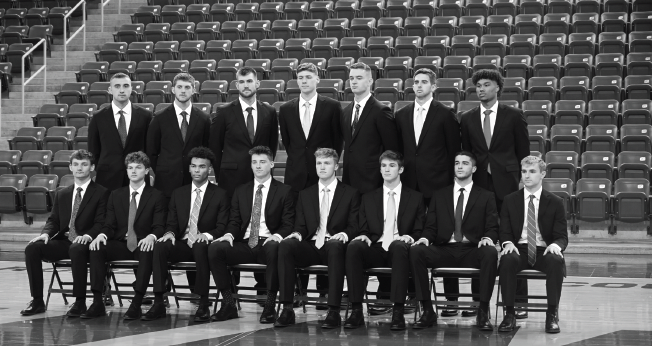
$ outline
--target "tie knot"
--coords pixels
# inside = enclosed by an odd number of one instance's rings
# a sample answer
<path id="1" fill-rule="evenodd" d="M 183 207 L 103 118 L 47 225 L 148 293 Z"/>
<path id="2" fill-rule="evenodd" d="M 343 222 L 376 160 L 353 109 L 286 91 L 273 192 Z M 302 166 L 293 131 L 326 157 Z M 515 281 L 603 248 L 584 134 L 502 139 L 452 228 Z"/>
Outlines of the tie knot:
<path id="1" fill-rule="evenodd" d="M 195 192 L 199 194 L 201 191 L 201 189 L 200 188 L 196 188 L 195 191 Z"/>
<path id="2" fill-rule="evenodd" d="M 309 103 L 311 102 L 305 102 L 304 105 L 306 108 L 309 108 L 311 104 Z"/>
<path id="3" fill-rule="evenodd" d="M 258 191 L 261 191 L 264 186 L 264 184 L 259 184 L 258 187 Z"/>
<path id="4" fill-rule="evenodd" d="M 330 192 L 330 189 L 326 188 L 323 188 L 322 191 L 323 192 L 327 193 Z"/>
<path id="5" fill-rule="evenodd" d="M 118 111 L 118 114 L 122 116 L 122 115 L 126 114 L 125 113 L 122 109 Z"/>
<path id="6" fill-rule="evenodd" d="M 390 197 L 392 197 L 397 193 L 394 191 L 389 191 L 389 193 L 388 193 Z"/>
<path id="7" fill-rule="evenodd" d="M 360 104 L 356 104 L 355 107 L 358 111 L 361 105 Z"/>
<path id="8" fill-rule="evenodd" d="M 132 197 L 135 198 L 138 194 L 137 190 L 136 192 L 135 190 L 132 194 Z"/>
<path id="9" fill-rule="evenodd" d="M 531 194 L 529 197 L 529 198 L 532 203 L 535 198 L 535 195 Z"/>
<path id="10" fill-rule="evenodd" d="M 181 116 L 185 118 L 188 114 L 187 112 L 183 111 L 180 113 Z"/>
<path id="11" fill-rule="evenodd" d="M 464 188 L 460 188 L 459 191 L 461 193 L 462 193 L 466 190 Z"/>
<path id="12" fill-rule="evenodd" d="M 246 111 L 251 114 L 253 110 L 253 107 L 250 107 L 246 108 Z"/>
<path id="13" fill-rule="evenodd" d="M 484 111 L 484 114 L 487 116 L 491 114 L 492 112 L 492 110 L 488 109 Z"/>
<path id="14" fill-rule="evenodd" d="M 79 187 L 75 190 L 78 190 L 76 191 L 80 193 L 84 190 L 83 189 L 82 187 Z"/>

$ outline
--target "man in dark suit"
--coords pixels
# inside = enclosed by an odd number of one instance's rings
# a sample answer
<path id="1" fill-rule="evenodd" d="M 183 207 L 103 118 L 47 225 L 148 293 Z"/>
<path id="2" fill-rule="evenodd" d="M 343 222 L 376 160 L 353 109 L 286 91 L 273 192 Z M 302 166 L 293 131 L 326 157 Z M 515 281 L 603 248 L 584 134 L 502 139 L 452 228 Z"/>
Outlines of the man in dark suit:
<path id="1" fill-rule="evenodd" d="M 250 67 L 243 67 L 236 72 L 237 80 L 237 87 L 239 91 L 240 97 L 226 106 L 219 109 L 210 126 L 210 147 L 217 157 L 216 167 L 217 183 L 225 189 L 230 198 L 237 187 L 252 180 L 253 176 L 250 167 L 250 159 L 247 153 L 255 146 L 266 146 L 270 148 L 272 153 L 272 160 L 275 156 L 278 144 L 278 119 L 276 111 L 272 106 L 257 100 L 256 91 L 260 84 L 258 80 L 256 71 Z"/>
<path id="2" fill-rule="evenodd" d="M 415 278 L 417 299 L 422 302 L 424 312 L 420 320 L 413 327 L 418 329 L 429 327 L 436 323 L 437 315 L 432 306 L 429 287 L 428 268 L 455 267 L 480 269 L 480 305 L 476 320 L 478 327 L 482 330 L 493 330 L 489 317 L 489 304 L 493 291 L 497 269 L 498 254 L 494 243 L 498 238 L 498 215 L 496 210 L 494 194 L 474 184 L 472 174 L 477 170 L 475 157 L 472 153 L 461 151 L 455 157 L 455 177 L 454 184 L 434 192 L 428 211 L 428 216 L 422 238 L 415 242 L 410 251 L 410 259 L 413 274 Z"/>
<path id="3" fill-rule="evenodd" d="M 163 296 L 167 289 L 168 263 L 187 262 L 195 262 L 196 268 L 196 278 L 193 292 L 200 296 L 199 305 L 194 317 L 194 322 L 208 322 L 210 318 L 209 289 L 210 273 L 207 254 L 210 242 L 222 236 L 229 219 L 229 202 L 225 190 L 208 182 L 208 177 L 216 160 L 214 155 L 207 147 L 195 147 L 187 154 L 190 159 L 189 171 L 192 177 L 192 183 L 174 190 L 170 199 L 167 221 L 164 235 L 158 239 L 154 247 L 153 260 L 153 277 L 155 300 L 151 308 L 141 319 L 148 321 L 166 317 L 166 308 L 163 300 Z"/>
<path id="4" fill-rule="evenodd" d="M 343 170 L 342 180 L 346 184 L 350 185 L 359 190 L 363 194 L 377 189 L 383 182 L 380 172 L 378 157 L 386 150 L 400 151 L 400 142 L 392 110 L 378 101 L 370 93 L 373 80 L 370 67 L 363 63 L 358 62 L 351 65 L 349 75 L 349 81 L 354 97 L 354 101 L 344 109 L 341 125 L 344 139 Z"/>
<path id="5" fill-rule="evenodd" d="M 231 276 L 227 266 L 240 264 L 257 263 L 266 265 L 267 298 L 260 319 L 260 323 L 274 323 L 276 314 L 274 306 L 279 287 L 278 272 L 278 253 L 279 243 L 292 232 L 295 216 L 294 199 L 291 187 L 272 178 L 271 173 L 273 166 L 273 154 L 270 148 L 258 145 L 250 150 L 251 160 L 250 166 L 254 173 L 254 180 L 236 188 L 232 198 L 230 215 L 226 233 L 211 244 L 209 250 L 209 261 L 212 274 L 218 290 L 222 294 L 223 300 L 220 310 L 210 318 L 215 321 L 222 321 L 238 318 L 238 312 L 231 288 Z"/>
<path id="6" fill-rule="evenodd" d="M 56 194 L 51 213 L 47 220 L 40 236 L 31 240 L 25 250 L 25 258 L 31 293 L 33 299 L 25 309 L 21 311 L 21 315 L 30 315 L 45 312 L 45 304 L 43 300 L 43 274 L 42 261 L 58 261 L 64 259 L 71 259 L 73 279 L 73 296 L 77 299 L 67 313 L 67 317 L 78 317 L 86 311 L 86 303 L 87 265 L 89 258 L 89 243 L 99 234 L 104 222 L 107 201 L 110 191 L 91 180 L 91 173 L 94 169 L 94 156 L 86 150 L 76 150 L 70 157 L 70 169 L 74 177 L 75 183 L 63 189 Z"/>
<path id="7" fill-rule="evenodd" d="M 125 320 L 140 319 L 142 314 L 140 307 L 152 274 L 153 250 L 156 240 L 164 235 L 167 209 L 166 200 L 161 192 L 146 184 L 146 177 L 150 169 L 150 162 L 145 153 L 139 151 L 128 154 L 124 162 L 130 181 L 130 185 L 118 189 L 112 192 L 108 201 L 105 222 L 100 233 L 90 245 L 90 268 L 91 288 L 94 297 L 94 301 L 82 318 L 93 318 L 105 315 L 105 307 L 102 301 L 102 297 L 108 262 L 119 260 L 135 260 L 139 262 L 134 285 L 135 296 L 124 317 Z"/>
<path id="8" fill-rule="evenodd" d="M 375 267 L 392 267 L 390 299 L 394 304 L 390 330 L 405 330 L 404 306 L 406 299 L 410 269 L 407 259 L 411 243 L 420 237 L 424 225 L 425 213 L 422 194 L 403 185 L 400 176 L 404 169 L 402 154 L 386 150 L 379 158 L 380 168 L 384 182 L 382 187 L 363 195 L 360 210 L 359 233 L 348 246 L 346 254 L 346 273 L 349 296 L 352 306 L 351 314 L 344 324 L 344 328 L 353 329 L 364 325 L 364 316 L 362 310 L 362 303 L 366 286 L 364 270 Z"/>
<path id="9" fill-rule="evenodd" d="M 501 287 L 506 314 L 499 328 L 499 332 L 510 332 L 514 330 L 516 322 L 514 308 L 516 289 L 516 274 L 525 269 L 532 269 L 544 272 L 546 276 L 546 286 L 548 306 L 546 314 L 545 329 L 546 333 L 559 333 L 558 308 L 564 278 L 566 270 L 563 252 L 568 244 L 567 224 L 562 200 L 554 194 L 542 189 L 542 181 L 546 174 L 546 163 L 536 156 L 529 156 L 521 161 L 521 174 L 524 188 L 505 196 L 504 206 L 501 212 L 500 231 L 499 237 L 503 248 L 499 271 Z"/>
<path id="10" fill-rule="evenodd" d="M 145 109 L 135 106 L 130 102 L 131 90 L 131 78 L 123 73 L 117 73 L 111 77 L 109 91 L 114 96 L 110 107 L 106 107 L 94 114 L 89 125 L 88 134 L 88 141 L 89 151 L 97 158 L 95 182 L 112 191 L 129 184 L 124 160 L 127 154 L 138 151 L 145 151 L 146 139 L 149 126 L 152 119 L 152 113 Z"/>
<path id="11" fill-rule="evenodd" d="M 320 148 L 313 154 L 316 158 L 316 170 L 319 177 L 318 183 L 300 192 L 297 204 L 294 231 L 280 243 L 278 253 L 279 264 L 280 302 L 284 304 L 283 311 L 275 323 L 275 327 L 283 327 L 294 324 L 293 295 L 296 277 L 295 267 L 306 267 L 314 265 L 328 265 L 328 313 L 322 325 L 323 328 L 335 328 L 341 326 L 340 308 L 344 284 L 346 244 L 350 238 L 358 233 L 358 212 L 360 204 L 360 196 L 357 190 L 338 181 L 334 175 L 338 167 L 339 156 L 334 149 Z"/>

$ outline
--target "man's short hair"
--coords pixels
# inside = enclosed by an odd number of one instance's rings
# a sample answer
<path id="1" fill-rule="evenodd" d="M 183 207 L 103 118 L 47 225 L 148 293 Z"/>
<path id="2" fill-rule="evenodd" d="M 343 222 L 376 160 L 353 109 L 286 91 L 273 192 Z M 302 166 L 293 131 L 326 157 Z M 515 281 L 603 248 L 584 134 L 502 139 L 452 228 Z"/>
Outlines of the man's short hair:
<path id="1" fill-rule="evenodd" d="M 414 73 L 414 77 L 415 77 L 420 74 L 424 74 L 428 76 L 431 84 L 434 84 L 436 80 L 436 75 L 431 69 L 425 68 L 420 68 Z"/>
<path id="2" fill-rule="evenodd" d="M 371 74 L 371 68 L 366 64 L 362 62 L 357 62 L 353 64 L 350 67 L 351 71 L 353 69 L 362 69 L 370 74 Z"/>
<path id="3" fill-rule="evenodd" d="M 338 164 L 339 160 L 339 156 L 336 150 L 329 148 L 318 148 L 314 154 L 316 158 L 333 158 L 335 164 Z"/>
<path id="4" fill-rule="evenodd" d="M 111 75 L 110 81 L 115 80 L 113 79 L 124 78 L 129 79 L 131 82 L 131 79 L 127 74 L 120 72 L 118 73 L 117 73 L 112 76 Z"/>
<path id="5" fill-rule="evenodd" d="M 238 69 L 236 75 L 241 76 L 243 77 L 248 75 L 249 74 L 253 74 L 254 78 L 254 80 L 257 80 L 257 74 L 256 70 L 253 67 L 245 66 Z"/>
<path id="6" fill-rule="evenodd" d="M 148 157 L 144 152 L 140 151 L 136 151 L 136 152 L 129 153 L 125 158 L 125 166 L 127 166 L 132 163 L 141 164 L 146 168 L 150 168 L 152 166 Z"/>
<path id="7" fill-rule="evenodd" d="M 455 157 L 460 156 L 465 156 L 469 157 L 471 161 L 473 166 L 476 166 L 477 164 L 477 158 L 472 152 L 463 150 L 458 152 L 455 155 Z"/>
<path id="8" fill-rule="evenodd" d="M 179 80 L 191 83 L 191 84 L 194 89 L 195 83 L 195 78 L 191 75 L 187 73 L 180 73 L 176 75 L 173 80 L 173 87 L 176 86 L 177 81 L 179 81 Z"/>
<path id="9" fill-rule="evenodd" d="M 255 146 L 249 151 L 249 155 L 251 156 L 256 155 L 267 155 L 270 161 L 274 160 L 273 159 L 273 154 L 270 148 L 266 146 Z"/>
<path id="10" fill-rule="evenodd" d="M 310 72 L 318 76 L 319 76 L 319 73 L 317 67 L 312 63 L 303 63 L 298 66 L 296 71 L 297 75 L 301 72 L 306 71 Z"/>
<path id="11" fill-rule="evenodd" d="M 398 152 L 390 150 L 386 150 L 386 151 L 382 153 L 379 159 L 379 164 L 380 162 L 381 164 L 383 159 L 387 159 L 392 161 L 396 161 L 398 163 L 399 167 L 403 167 L 404 165 L 404 159 L 402 154 Z"/>
<path id="12" fill-rule="evenodd" d="M 521 162 L 521 167 L 525 166 L 534 165 L 538 165 L 540 172 L 545 172 L 546 170 L 546 163 L 540 157 L 529 155 L 531 156 L 526 156 Z"/>
<path id="13" fill-rule="evenodd" d="M 200 146 L 198 147 L 192 148 L 188 154 L 189 160 L 192 160 L 193 158 L 206 159 L 210 161 L 211 166 L 215 166 L 216 157 L 212 151 L 208 148 Z"/>
<path id="14" fill-rule="evenodd" d="M 503 77 L 500 72 L 496 70 L 487 69 L 483 69 L 474 73 L 472 77 L 472 82 L 474 86 L 481 80 L 485 79 L 493 81 L 498 85 L 499 89 L 497 96 L 501 96 L 503 89 L 504 81 Z"/>
<path id="15" fill-rule="evenodd" d="M 70 165 L 71 163 L 72 165 L 73 159 L 80 160 L 89 160 L 91 165 L 93 165 L 96 163 L 94 162 L 95 158 L 94 155 L 90 152 L 84 149 L 80 149 L 75 151 L 71 154 L 69 161 Z"/>

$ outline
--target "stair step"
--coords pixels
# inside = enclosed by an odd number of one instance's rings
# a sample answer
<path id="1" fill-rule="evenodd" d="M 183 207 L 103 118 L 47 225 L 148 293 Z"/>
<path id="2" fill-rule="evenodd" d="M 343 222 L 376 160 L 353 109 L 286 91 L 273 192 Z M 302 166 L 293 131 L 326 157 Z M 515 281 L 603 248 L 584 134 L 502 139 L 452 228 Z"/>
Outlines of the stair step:
<path id="1" fill-rule="evenodd" d="M 25 100 L 32 100 L 36 99 L 41 100 L 50 99 L 54 99 L 54 95 L 60 90 L 60 87 L 53 85 L 47 87 L 58 87 L 59 90 L 54 91 L 50 92 L 49 91 L 43 92 L 42 89 L 38 91 L 25 92 Z M 9 91 L 9 98 L 3 100 L 3 105 L 5 101 L 21 100 L 22 92 L 20 91 Z"/>
<path id="2" fill-rule="evenodd" d="M 31 115 L 23 114 L 7 114 L 3 113 L 2 115 L 3 119 L 3 122 L 18 121 L 32 121 Z M 37 111 L 35 114 L 38 113 Z"/>
<path id="3" fill-rule="evenodd" d="M 59 80 L 53 83 L 57 83 L 51 85 L 49 81 L 46 87 L 46 92 L 53 95 L 57 93 L 61 90 L 62 83 L 73 82 L 76 80 Z M 9 99 L 19 99 L 22 92 L 22 85 L 10 85 L 9 88 L 10 96 L 9 94 Z M 43 93 L 42 79 L 40 85 L 32 85 L 33 81 L 28 84 L 25 88 L 26 95 L 26 99 L 28 99 L 28 94 L 36 92 Z M 16 94 L 17 92 L 18 96 L 11 96 Z"/>
<path id="4" fill-rule="evenodd" d="M 12 113 L 20 113 L 22 109 L 22 101 L 19 94 L 18 99 L 3 99 L 2 104 L 3 112 Z M 27 110 L 32 104 L 38 110 L 42 104 L 49 103 L 55 103 L 53 94 L 49 93 L 51 97 L 31 98 L 29 104 L 25 104 L 25 113 L 29 114 L 34 112 L 27 112 Z M 25 99 L 29 99 L 27 93 Z M 20 111 L 11 111 L 17 109 Z"/>
<path id="5" fill-rule="evenodd" d="M 11 138 L 15 137 L 17 130 L 24 127 L 30 127 L 34 125 L 30 117 L 28 120 L 20 121 L 3 121 L 2 132 L 0 136 L 4 137 Z M 7 146 L 8 148 L 8 143 Z"/>

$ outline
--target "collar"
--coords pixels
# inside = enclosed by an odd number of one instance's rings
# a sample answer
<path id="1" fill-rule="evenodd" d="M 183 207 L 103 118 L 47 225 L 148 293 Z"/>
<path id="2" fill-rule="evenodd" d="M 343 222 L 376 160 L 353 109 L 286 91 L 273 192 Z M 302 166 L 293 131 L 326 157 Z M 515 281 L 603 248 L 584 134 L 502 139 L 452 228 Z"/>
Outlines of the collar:
<path id="1" fill-rule="evenodd" d="M 142 196 L 143 191 L 146 184 L 143 181 L 143 183 L 139 188 L 135 190 L 130 186 L 129 188 L 130 192 L 129 196 L 131 197 L 133 194 L 133 192 L 137 192 L 138 194 L 138 196 Z"/>
<path id="2" fill-rule="evenodd" d="M 529 200 L 529 196 L 532 195 L 536 196 L 535 197 L 535 199 L 540 200 L 541 195 L 542 191 L 542 185 L 538 190 L 531 194 L 525 187 L 524 190 L 524 198 L 527 202 Z"/>
<path id="3" fill-rule="evenodd" d="M 426 113 L 427 113 L 432 103 L 433 97 L 432 97 L 422 105 L 418 105 L 420 104 L 415 100 L 415 110 L 416 112 L 418 108 L 423 108 L 425 112 Z"/>
<path id="4" fill-rule="evenodd" d="M 130 101 L 129 100 L 127 104 L 124 108 L 120 109 L 114 102 L 111 102 L 112 110 L 113 111 L 113 115 L 117 115 L 120 110 L 122 110 L 125 114 L 126 115 L 131 114 L 132 105 Z"/>
<path id="5" fill-rule="evenodd" d="M 311 107 L 316 105 L 316 100 L 318 95 L 316 92 L 315 95 L 309 100 L 304 99 L 302 94 L 301 96 L 300 94 L 300 107 L 304 107 L 302 106 L 307 102 L 309 102 L 311 106 Z"/>
<path id="6" fill-rule="evenodd" d="M 247 108 L 252 107 L 255 112 L 257 112 L 257 100 L 255 97 L 253 104 L 250 106 L 240 97 L 239 100 L 242 110 L 243 114 L 247 115 L 246 114 L 246 110 Z"/>
<path id="7" fill-rule="evenodd" d="M 269 188 L 271 184 L 272 177 L 270 176 L 266 181 L 261 184 L 263 184 L 265 189 L 269 189 Z M 260 184 L 258 181 L 254 179 L 253 184 L 254 182 L 254 193 Z"/>
<path id="8" fill-rule="evenodd" d="M 76 193 L 77 188 L 81 187 L 85 193 L 85 191 L 87 191 L 89 185 L 92 180 L 93 179 L 89 179 L 87 182 L 82 185 L 78 185 L 76 182 L 75 184 L 73 193 L 74 192 Z"/>
<path id="9" fill-rule="evenodd" d="M 353 110 L 355 111 L 355 105 L 359 104 L 360 106 L 360 112 L 362 112 L 363 111 L 365 106 L 367 102 L 370 98 L 371 97 L 371 93 L 369 93 L 366 97 L 359 102 L 358 102 L 354 100 L 354 106 Z"/>
<path id="10" fill-rule="evenodd" d="M 201 192 L 201 193 L 205 193 L 206 190 L 209 182 L 207 179 L 199 188 Z M 195 189 L 197 189 L 196 184 L 195 186 L 194 181 L 192 184 L 191 182 L 192 188 L 192 192 L 195 192 Z"/>
<path id="11" fill-rule="evenodd" d="M 334 192 L 336 188 L 338 179 L 334 179 L 330 184 L 326 186 L 319 182 L 319 191 L 317 192 L 321 193 L 324 188 L 327 188 L 330 192 Z"/>
<path id="12" fill-rule="evenodd" d="M 176 115 L 179 116 L 182 111 L 186 111 L 189 117 L 190 116 L 192 109 L 192 102 L 190 102 L 189 106 L 185 109 L 181 109 L 174 101 L 173 103 Z"/>
<path id="13" fill-rule="evenodd" d="M 391 191 L 393 191 L 397 194 L 395 195 L 400 195 L 400 193 L 402 190 L 402 182 L 401 182 L 392 190 L 391 190 L 386 186 L 383 183 L 383 194 L 386 195 Z"/>
<path id="14" fill-rule="evenodd" d="M 497 115 L 497 112 L 499 101 L 496 101 L 494 105 L 490 108 L 485 108 L 481 103 L 480 105 L 481 115 L 484 115 L 485 110 L 489 109 L 490 110 L 492 111 L 491 115 Z"/>
<path id="15" fill-rule="evenodd" d="M 455 179 L 453 190 L 454 195 L 456 193 L 457 193 L 462 186 L 458 184 L 458 183 Z M 472 189 L 473 185 L 473 181 L 470 182 L 472 183 L 470 183 L 464 187 L 465 191 L 465 192 L 470 193 L 470 192 Z"/>

